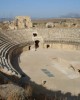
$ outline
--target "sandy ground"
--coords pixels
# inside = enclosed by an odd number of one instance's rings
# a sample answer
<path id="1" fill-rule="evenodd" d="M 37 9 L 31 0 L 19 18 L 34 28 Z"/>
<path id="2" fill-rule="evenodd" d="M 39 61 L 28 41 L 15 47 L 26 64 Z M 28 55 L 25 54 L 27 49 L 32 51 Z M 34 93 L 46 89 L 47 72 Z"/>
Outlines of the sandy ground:
<path id="1" fill-rule="evenodd" d="M 50 49 L 39 49 L 36 51 L 27 51 L 23 52 L 20 56 L 20 62 L 19 64 L 21 68 L 29 77 L 30 75 L 31 81 L 37 82 L 35 83 L 40 84 L 42 84 L 44 80 L 45 81 L 46 81 L 45 85 L 44 85 L 47 89 L 54 90 L 60 90 L 65 93 L 67 92 L 71 92 L 74 95 L 78 94 L 79 92 L 80 94 L 80 73 L 76 70 L 79 69 L 80 69 L 80 52 L 78 51 L 67 51 L 52 49 L 48 48 Z M 70 66 L 73 65 L 73 67 Z"/>

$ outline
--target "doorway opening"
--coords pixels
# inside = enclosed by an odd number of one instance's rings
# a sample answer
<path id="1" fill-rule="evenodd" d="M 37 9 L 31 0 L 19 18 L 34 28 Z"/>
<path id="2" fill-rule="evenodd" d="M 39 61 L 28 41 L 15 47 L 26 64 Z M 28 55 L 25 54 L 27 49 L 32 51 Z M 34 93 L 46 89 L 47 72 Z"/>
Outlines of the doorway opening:
<path id="1" fill-rule="evenodd" d="M 39 48 L 39 42 L 41 41 L 37 40 L 35 42 L 35 49 Z"/>
<path id="2" fill-rule="evenodd" d="M 33 36 L 36 37 L 37 35 L 37 33 L 33 33 Z"/>
<path id="3" fill-rule="evenodd" d="M 51 47 L 49 46 L 51 45 L 46 45 L 47 48 Z"/>
<path id="4" fill-rule="evenodd" d="M 31 48 L 31 46 L 29 46 L 29 51 Z"/>

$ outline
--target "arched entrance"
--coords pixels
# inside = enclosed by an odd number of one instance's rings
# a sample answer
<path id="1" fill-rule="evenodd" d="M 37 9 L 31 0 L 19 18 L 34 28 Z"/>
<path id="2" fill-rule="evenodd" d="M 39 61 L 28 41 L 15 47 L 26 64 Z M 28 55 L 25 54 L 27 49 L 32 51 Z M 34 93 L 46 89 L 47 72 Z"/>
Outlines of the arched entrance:
<path id="1" fill-rule="evenodd" d="M 31 48 L 31 46 L 29 46 L 29 51 Z"/>
<path id="2" fill-rule="evenodd" d="M 37 33 L 33 33 L 33 36 L 36 37 L 37 35 Z"/>
<path id="3" fill-rule="evenodd" d="M 47 48 L 51 47 L 49 46 L 51 45 L 46 45 Z"/>
<path id="4" fill-rule="evenodd" d="M 39 42 L 41 41 L 37 40 L 35 42 L 35 49 L 39 48 Z"/>

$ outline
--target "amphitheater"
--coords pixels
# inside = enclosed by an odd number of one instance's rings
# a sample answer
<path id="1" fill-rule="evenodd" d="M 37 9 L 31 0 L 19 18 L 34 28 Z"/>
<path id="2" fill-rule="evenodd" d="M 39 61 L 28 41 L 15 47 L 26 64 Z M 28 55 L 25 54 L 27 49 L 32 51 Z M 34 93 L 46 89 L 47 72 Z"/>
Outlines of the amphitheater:
<path id="1" fill-rule="evenodd" d="M 26 76 L 29 76 L 29 79 L 26 80 L 30 81 L 29 80 L 36 83 L 36 84 L 41 85 L 46 89 L 55 91 L 60 90 L 64 93 L 70 92 L 71 93 L 74 95 L 78 95 L 80 92 L 80 29 L 78 28 L 30 28 L 28 29 L 9 30 L 1 30 L 0 33 L 0 72 L 9 76 L 15 76 L 19 78 L 19 79 Z"/>

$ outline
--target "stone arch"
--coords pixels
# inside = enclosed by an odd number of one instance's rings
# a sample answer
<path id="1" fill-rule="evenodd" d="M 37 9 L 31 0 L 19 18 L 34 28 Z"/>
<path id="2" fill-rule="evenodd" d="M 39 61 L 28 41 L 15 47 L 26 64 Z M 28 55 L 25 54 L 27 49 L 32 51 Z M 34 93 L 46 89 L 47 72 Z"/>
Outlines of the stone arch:
<path id="1" fill-rule="evenodd" d="M 33 35 L 35 38 L 37 35 L 37 33 L 34 32 Z"/>
<path id="2" fill-rule="evenodd" d="M 29 46 L 29 50 L 31 50 L 31 46 Z"/>
<path id="3" fill-rule="evenodd" d="M 47 43 L 46 48 L 50 48 L 50 45 L 48 44 Z"/>

